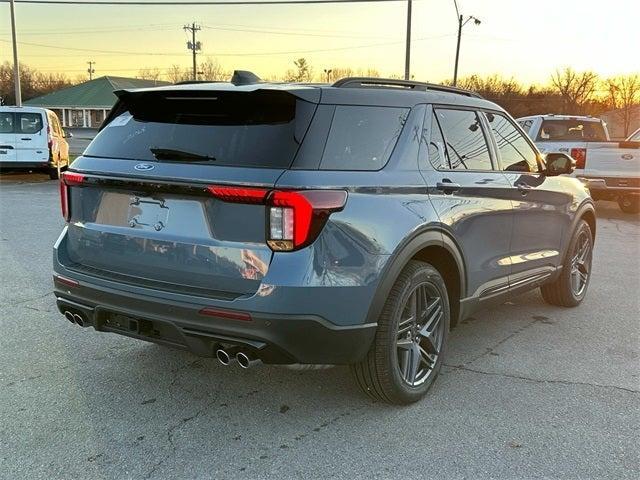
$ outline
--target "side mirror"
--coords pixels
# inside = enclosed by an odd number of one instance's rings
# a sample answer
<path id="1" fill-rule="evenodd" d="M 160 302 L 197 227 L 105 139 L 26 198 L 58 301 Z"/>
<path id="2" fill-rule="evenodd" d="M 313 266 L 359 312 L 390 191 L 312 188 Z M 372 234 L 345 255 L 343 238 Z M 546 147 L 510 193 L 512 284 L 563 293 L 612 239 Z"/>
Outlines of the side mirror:
<path id="1" fill-rule="evenodd" d="M 64 132 L 64 138 L 72 138 L 73 136 L 74 135 L 70 132 Z"/>
<path id="2" fill-rule="evenodd" d="M 570 156 L 564 153 L 548 153 L 545 157 L 546 169 L 545 173 L 549 176 L 555 176 L 565 174 L 571 174 L 574 170 L 577 162 Z"/>

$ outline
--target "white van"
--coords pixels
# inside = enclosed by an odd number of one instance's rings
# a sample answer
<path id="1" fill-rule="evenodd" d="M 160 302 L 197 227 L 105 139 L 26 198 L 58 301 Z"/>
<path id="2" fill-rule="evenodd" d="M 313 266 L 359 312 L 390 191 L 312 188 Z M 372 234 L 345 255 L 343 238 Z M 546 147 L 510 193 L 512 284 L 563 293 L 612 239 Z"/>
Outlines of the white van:
<path id="1" fill-rule="evenodd" d="M 65 134 L 55 113 L 48 109 L 33 107 L 20 107 L 2 106 L 0 110 L 0 169 L 22 169 L 27 170 L 46 169 L 52 179 L 58 178 L 61 170 L 69 165 L 69 148 L 66 138 L 71 137 L 71 133 Z"/>

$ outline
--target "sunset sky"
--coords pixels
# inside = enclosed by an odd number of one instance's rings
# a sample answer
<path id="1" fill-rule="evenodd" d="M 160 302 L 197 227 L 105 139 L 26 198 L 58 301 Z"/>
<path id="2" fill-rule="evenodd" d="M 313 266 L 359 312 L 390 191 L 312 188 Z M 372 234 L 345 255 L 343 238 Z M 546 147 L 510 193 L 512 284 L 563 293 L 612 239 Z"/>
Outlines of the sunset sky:
<path id="1" fill-rule="evenodd" d="M 226 69 L 249 69 L 263 76 L 281 73 L 292 67 L 294 58 L 306 56 L 316 73 L 330 67 L 375 68 L 383 75 L 403 74 L 406 2 L 384 4 L 225 6 L 110 6 L 16 5 L 20 58 L 24 63 L 47 72 L 65 72 L 72 78 L 86 73 L 88 59 L 95 61 L 96 75 L 135 76 L 140 68 L 159 68 L 165 71 L 174 63 L 188 68 L 192 59 L 186 48 L 187 36 L 181 26 L 194 20 L 203 27 L 198 37 L 203 46 L 201 58 L 217 59 Z M 464 27 L 459 76 L 497 73 L 527 83 L 545 83 L 556 68 L 566 66 L 581 70 L 587 69 L 608 76 L 640 70 L 640 0 L 544 0 L 526 1 L 492 0 L 459 0 L 460 12 L 482 19 L 481 26 L 469 24 Z M 452 76 L 457 27 L 453 0 L 414 0 L 412 56 L 412 73 L 418 80 L 439 81 Z M 11 61 L 9 3 L 0 3 L 0 62 Z"/>

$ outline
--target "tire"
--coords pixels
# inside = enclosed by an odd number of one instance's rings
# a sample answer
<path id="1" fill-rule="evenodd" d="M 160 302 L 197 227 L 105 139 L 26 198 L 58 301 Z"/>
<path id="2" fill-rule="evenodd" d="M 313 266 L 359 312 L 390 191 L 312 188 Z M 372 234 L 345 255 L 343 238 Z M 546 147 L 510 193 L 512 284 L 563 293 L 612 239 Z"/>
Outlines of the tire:
<path id="1" fill-rule="evenodd" d="M 593 240 L 591 229 L 586 221 L 581 220 L 576 229 L 570 242 L 561 272 L 556 280 L 540 287 L 543 298 L 549 305 L 568 307 L 578 306 L 585 298 L 590 281 L 592 266 Z"/>
<path id="2" fill-rule="evenodd" d="M 640 195 L 625 195 L 618 198 L 618 205 L 622 212 L 632 214 L 636 214 L 640 213 Z"/>
<path id="3" fill-rule="evenodd" d="M 409 404 L 422 399 L 433 383 L 439 372 L 445 355 L 450 323 L 450 310 L 448 296 L 444 280 L 438 271 L 428 263 L 417 261 L 410 261 L 400 274 L 391 290 L 378 320 L 378 327 L 374 341 L 365 358 L 360 362 L 350 367 L 360 388 L 373 399 L 393 404 Z M 417 316 L 412 312 L 422 312 Z"/>

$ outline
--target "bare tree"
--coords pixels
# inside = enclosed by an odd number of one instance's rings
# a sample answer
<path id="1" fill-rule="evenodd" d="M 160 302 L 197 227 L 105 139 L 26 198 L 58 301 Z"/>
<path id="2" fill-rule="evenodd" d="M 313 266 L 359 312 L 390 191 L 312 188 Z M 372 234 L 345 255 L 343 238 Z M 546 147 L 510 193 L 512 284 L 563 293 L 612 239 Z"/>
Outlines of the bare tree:
<path id="1" fill-rule="evenodd" d="M 203 80 L 212 81 L 228 81 L 231 77 L 232 73 L 224 69 L 217 60 L 209 58 L 204 62 L 199 65 L 199 78 Z"/>
<path id="2" fill-rule="evenodd" d="M 624 138 L 630 134 L 630 128 L 632 112 L 632 108 L 640 104 L 640 74 L 634 74 L 619 76 L 610 78 L 605 81 L 607 87 L 609 103 L 612 109 L 620 109 L 620 114 L 624 129 Z"/>
<path id="3" fill-rule="evenodd" d="M 56 90 L 70 86 L 77 82 L 73 82 L 63 73 L 47 73 L 38 71 L 33 69 L 27 65 L 20 64 L 20 79 L 23 99 L 26 100 L 49 93 Z M 10 105 L 15 103 L 13 72 L 13 64 L 5 61 L 0 67 L 0 97 L 2 97 L 4 104 Z"/>
<path id="4" fill-rule="evenodd" d="M 172 83 L 176 83 L 184 81 L 190 80 L 192 76 L 192 73 L 190 69 L 186 69 L 176 64 L 174 64 L 169 68 L 167 72 L 167 76 L 168 80 Z"/>
<path id="5" fill-rule="evenodd" d="M 161 80 L 162 74 L 161 70 L 156 67 L 151 68 L 143 68 L 138 71 L 136 78 L 150 80 L 157 81 Z"/>
<path id="6" fill-rule="evenodd" d="M 564 111 L 560 113 L 582 113 L 584 105 L 591 100 L 598 85 L 598 77 L 596 73 L 588 71 L 582 72 L 577 72 L 567 66 L 563 71 L 557 70 L 551 77 L 551 84 L 563 98 L 564 102 Z"/>

